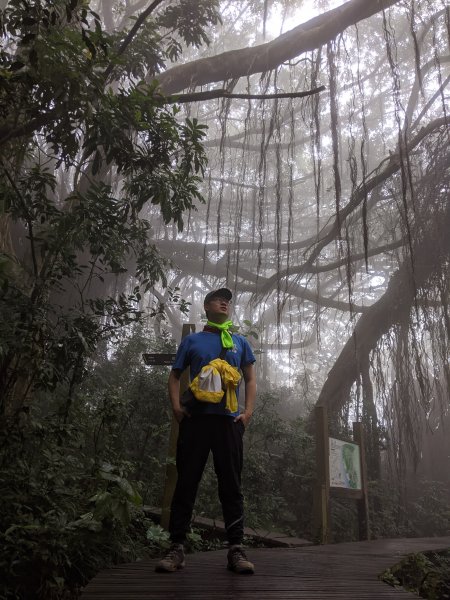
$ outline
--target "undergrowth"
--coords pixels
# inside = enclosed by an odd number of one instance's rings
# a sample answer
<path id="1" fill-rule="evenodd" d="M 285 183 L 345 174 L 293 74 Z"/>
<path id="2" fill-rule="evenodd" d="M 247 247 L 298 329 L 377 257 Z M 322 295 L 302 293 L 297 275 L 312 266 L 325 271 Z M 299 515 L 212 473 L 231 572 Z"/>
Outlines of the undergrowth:
<path id="1" fill-rule="evenodd" d="M 381 580 L 395 587 L 400 586 L 428 600 L 445 600 L 450 599 L 450 549 L 439 551 L 432 551 L 409 555 L 399 563 L 388 569 L 380 576 Z"/>

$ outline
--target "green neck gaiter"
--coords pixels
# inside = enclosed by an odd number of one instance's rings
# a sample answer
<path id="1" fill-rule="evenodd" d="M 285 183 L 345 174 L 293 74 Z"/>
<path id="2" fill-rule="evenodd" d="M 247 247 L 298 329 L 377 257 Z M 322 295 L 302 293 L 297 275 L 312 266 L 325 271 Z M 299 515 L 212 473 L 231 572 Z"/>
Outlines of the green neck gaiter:
<path id="1" fill-rule="evenodd" d="M 221 341 L 223 347 L 229 349 L 233 348 L 233 342 L 232 337 L 228 330 L 234 325 L 231 320 L 226 321 L 220 324 L 208 320 L 206 325 L 219 329 L 221 333 Z"/>

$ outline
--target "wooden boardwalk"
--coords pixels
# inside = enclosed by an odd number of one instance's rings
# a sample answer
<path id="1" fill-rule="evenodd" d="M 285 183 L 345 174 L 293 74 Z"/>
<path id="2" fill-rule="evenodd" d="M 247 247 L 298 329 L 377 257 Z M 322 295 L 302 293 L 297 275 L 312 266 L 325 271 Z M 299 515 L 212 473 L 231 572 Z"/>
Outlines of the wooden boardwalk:
<path id="1" fill-rule="evenodd" d="M 130 564 L 124 564 L 98 574 L 83 591 L 82 600 L 310 600 L 340 599 L 351 600 L 418 599 L 417 596 L 402 589 L 395 589 L 377 579 L 378 574 L 410 553 L 428 550 L 436 550 L 450 547 L 450 537 L 382 540 L 288 549 L 280 548 L 248 549 L 248 556 L 256 565 L 255 575 L 237 575 L 226 570 L 226 550 L 187 555 L 186 568 L 176 573 L 162 574 L 153 572 L 156 560 L 145 560 Z"/>

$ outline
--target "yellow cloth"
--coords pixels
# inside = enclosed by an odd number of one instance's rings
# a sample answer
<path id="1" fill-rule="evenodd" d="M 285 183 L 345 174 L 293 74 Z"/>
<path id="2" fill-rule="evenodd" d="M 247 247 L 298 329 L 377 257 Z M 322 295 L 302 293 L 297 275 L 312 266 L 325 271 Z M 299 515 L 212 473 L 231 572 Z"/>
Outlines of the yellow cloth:
<path id="1" fill-rule="evenodd" d="M 231 334 L 229 332 L 229 328 L 233 326 L 233 321 L 229 320 L 223 323 L 216 323 L 208 320 L 207 323 L 208 326 L 214 327 L 220 330 L 222 346 L 225 348 L 229 349 L 233 348 L 233 342 Z"/>
<path id="2" fill-rule="evenodd" d="M 208 364 L 203 367 L 199 373 L 193 380 L 190 385 L 190 388 L 196 399 L 203 402 L 218 403 L 222 400 L 224 393 L 221 376 L 217 368 L 209 362 Z"/>
<path id="3" fill-rule="evenodd" d="M 190 384 L 190 388 L 197 399 L 201 401 L 215 403 L 220 402 L 224 394 L 226 395 L 226 409 L 232 413 L 236 412 L 238 408 L 236 389 L 241 379 L 241 375 L 237 369 L 224 360 L 218 358 L 211 361 L 203 368 Z M 219 391 L 217 376 L 220 376 L 221 383 Z"/>

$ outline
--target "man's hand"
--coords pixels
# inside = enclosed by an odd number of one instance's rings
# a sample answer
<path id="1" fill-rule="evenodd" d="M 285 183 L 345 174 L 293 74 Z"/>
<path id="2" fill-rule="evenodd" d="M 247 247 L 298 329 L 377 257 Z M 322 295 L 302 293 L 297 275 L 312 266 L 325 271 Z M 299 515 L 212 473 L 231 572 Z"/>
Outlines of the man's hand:
<path id="1" fill-rule="evenodd" d="M 189 413 L 181 406 L 180 401 L 180 379 L 182 371 L 178 369 L 172 369 L 169 376 L 168 384 L 168 388 L 169 396 L 172 407 L 173 414 L 177 422 L 180 423 L 186 417 L 190 417 Z"/>
<path id="2" fill-rule="evenodd" d="M 190 418 L 190 415 L 184 408 L 180 406 L 181 407 L 173 408 L 173 414 L 177 422 L 180 423 L 186 417 Z"/>
<path id="3" fill-rule="evenodd" d="M 244 425 L 245 428 L 247 428 L 252 416 L 250 413 L 244 411 L 243 413 L 242 413 L 234 419 L 235 422 L 242 421 Z"/>

